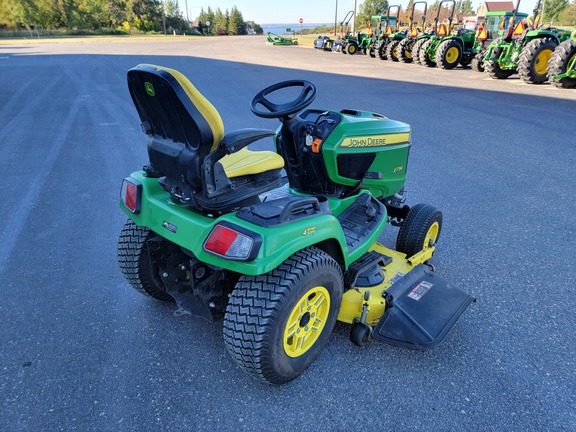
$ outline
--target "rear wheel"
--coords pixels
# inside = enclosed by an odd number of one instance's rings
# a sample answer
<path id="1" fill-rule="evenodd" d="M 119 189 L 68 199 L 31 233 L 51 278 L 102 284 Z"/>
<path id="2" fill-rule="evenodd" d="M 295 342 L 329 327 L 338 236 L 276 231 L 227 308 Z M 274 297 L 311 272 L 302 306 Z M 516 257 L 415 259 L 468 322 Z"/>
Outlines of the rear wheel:
<path id="1" fill-rule="evenodd" d="M 173 299 L 167 292 L 160 278 L 159 267 L 151 262 L 148 249 L 148 240 L 157 236 L 154 232 L 145 227 L 139 226 L 129 219 L 125 224 L 121 232 L 118 242 L 117 254 L 119 266 L 122 273 L 127 280 L 134 289 L 142 294 L 150 296 L 158 300 L 165 301 L 173 301 Z"/>
<path id="2" fill-rule="evenodd" d="M 531 41 L 523 48 L 519 58 L 518 71 L 520 78 L 525 82 L 536 84 L 544 83 L 547 79 L 548 63 L 557 45 L 556 41 L 551 38 L 539 38 Z"/>
<path id="3" fill-rule="evenodd" d="M 429 248 L 435 245 L 439 238 L 442 226 L 442 221 L 443 217 L 441 212 L 433 206 L 425 204 L 417 204 L 411 208 L 398 233 L 396 248 L 399 251 L 405 253 L 408 257 L 412 256 L 421 251 Z"/>
<path id="4" fill-rule="evenodd" d="M 414 42 L 412 48 L 411 52 L 411 56 L 413 60 L 414 63 L 417 64 L 421 65 L 420 58 L 419 54 L 423 44 L 429 39 L 423 38 Z"/>
<path id="5" fill-rule="evenodd" d="M 555 50 L 549 62 L 548 77 L 551 78 L 558 75 L 566 73 L 568 70 L 572 71 L 576 70 L 576 41 L 570 39 L 561 43 Z M 550 80 L 552 84 L 557 87 L 570 88 L 576 88 L 576 78 L 565 77 L 558 80 Z"/>
<path id="6" fill-rule="evenodd" d="M 314 247 L 310 247 L 294 254 L 277 268 L 268 274 L 257 276 L 242 276 L 231 295 L 224 320 L 224 340 L 226 348 L 238 365 L 247 372 L 271 384 L 281 384 L 291 381 L 303 372 L 318 356 L 330 337 L 337 318 L 342 298 L 343 278 L 340 266 L 328 254 Z"/>
<path id="7" fill-rule="evenodd" d="M 422 45 L 421 49 L 419 51 L 419 56 L 420 64 L 429 67 L 436 67 L 435 56 L 428 53 L 428 49 L 432 46 L 433 42 L 431 39 L 425 41 Z"/>
<path id="8" fill-rule="evenodd" d="M 346 48 L 348 54 L 353 55 L 357 53 L 358 51 L 358 45 L 354 42 L 349 42 Z"/>
<path id="9" fill-rule="evenodd" d="M 368 54 L 369 52 L 370 57 L 374 58 L 376 57 L 376 53 L 373 44 L 369 49 Z"/>
<path id="10" fill-rule="evenodd" d="M 410 63 L 413 61 L 412 56 L 412 50 L 414 43 L 414 39 L 410 38 L 406 38 L 401 40 L 399 44 L 398 50 L 399 60 L 404 63 Z"/>
<path id="11" fill-rule="evenodd" d="M 436 51 L 435 58 L 435 63 L 444 69 L 452 69 L 456 68 L 462 56 L 462 48 L 460 44 L 455 39 L 451 39 L 441 43 Z"/>
<path id="12" fill-rule="evenodd" d="M 387 58 L 392 61 L 397 62 L 399 61 L 399 45 L 400 41 L 398 40 L 394 40 L 389 43 L 387 47 L 386 54 Z"/>
<path id="13" fill-rule="evenodd" d="M 509 77 L 514 74 L 515 70 L 502 69 L 503 65 L 496 60 L 485 60 L 484 63 L 484 69 L 487 74 L 493 79 L 505 79 Z M 502 54 L 503 49 L 496 46 L 501 42 L 501 38 L 497 38 L 491 44 L 495 46 L 492 50 L 492 58 L 498 59 Z"/>
<path id="14" fill-rule="evenodd" d="M 485 53 L 483 52 L 475 55 L 471 63 L 471 69 L 477 72 L 484 72 L 484 57 Z"/>

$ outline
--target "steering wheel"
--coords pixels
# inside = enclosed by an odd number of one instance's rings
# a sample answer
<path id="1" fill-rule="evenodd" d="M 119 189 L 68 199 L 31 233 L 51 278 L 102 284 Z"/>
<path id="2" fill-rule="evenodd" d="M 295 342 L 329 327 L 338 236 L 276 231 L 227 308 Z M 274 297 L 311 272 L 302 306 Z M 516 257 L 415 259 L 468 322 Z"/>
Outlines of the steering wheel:
<path id="1" fill-rule="evenodd" d="M 270 86 L 261 91 L 252 99 L 251 106 L 251 111 L 257 116 L 265 118 L 290 118 L 290 115 L 300 111 L 312 103 L 315 99 L 317 90 L 315 85 L 311 82 L 304 80 L 291 80 L 277 83 Z M 272 93 L 290 87 L 301 87 L 302 89 L 299 95 L 295 100 L 281 104 L 277 104 L 270 101 L 266 96 Z M 261 104 L 267 111 L 258 108 Z"/>

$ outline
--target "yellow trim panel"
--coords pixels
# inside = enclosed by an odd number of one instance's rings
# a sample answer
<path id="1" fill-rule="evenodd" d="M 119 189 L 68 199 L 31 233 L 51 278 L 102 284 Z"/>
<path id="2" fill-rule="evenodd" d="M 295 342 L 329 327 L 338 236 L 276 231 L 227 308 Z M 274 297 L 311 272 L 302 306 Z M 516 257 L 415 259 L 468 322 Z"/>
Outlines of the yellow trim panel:
<path id="1" fill-rule="evenodd" d="M 402 132 L 404 133 L 387 134 L 352 137 L 346 138 L 340 143 L 340 147 L 351 148 L 381 147 L 391 145 L 406 143 L 410 142 L 410 132 Z"/>
<path id="2" fill-rule="evenodd" d="M 282 157 L 276 153 L 269 151 L 262 151 L 254 152 L 244 148 L 237 152 L 223 157 L 220 161 L 228 177 L 231 178 L 262 173 L 270 170 L 281 169 L 284 165 L 284 161 Z"/>

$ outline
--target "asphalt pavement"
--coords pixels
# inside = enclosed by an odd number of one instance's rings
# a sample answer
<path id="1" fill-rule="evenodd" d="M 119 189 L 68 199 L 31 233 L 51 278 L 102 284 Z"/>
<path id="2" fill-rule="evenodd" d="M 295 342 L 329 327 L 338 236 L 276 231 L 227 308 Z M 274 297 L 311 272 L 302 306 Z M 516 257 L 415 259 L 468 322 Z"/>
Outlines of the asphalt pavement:
<path id="1" fill-rule="evenodd" d="M 0 431 L 261 431 L 373 431 L 576 431 L 576 266 L 575 133 L 576 91 L 522 84 L 516 77 L 498 82 L 470 70 L 447 71 L 317 51 L 306 47 L 268 47 L 260 37 L 163 42 L 67 43 L 0 45 L 0 216 Z M 413 351 L 374 342 L 360 349 L 348 341 L 349 326 L 339 323 L 324 353 L 300 378 L 281 388 L 262 384 L 241 371 L 224 350 L 221 322 L 214 324 L 189 316 L 174 316 L 175 307 L 137 294 L 122 277 L 116 262 L 116 241 L 126 218 L 117 206 L 121 179 L 147 162 L 146 141 L 126 86 L 126 71 L 141 62 L 180 69 L 219 110 L 227 131 L 243 127 L 275 128 L 278 122 L 252 116 L 248 104 L 255 93 L 277 81 L 300 78 L 315 82 L 319 94 L 314 106 L 339 110 L 345 108 L 370 110 L 412 124 L 412 147 L 408 169 L 409 203 L 428 202 L 444 211 L 444 227 L 434 262 L 440 275 L 477 298 L 441 345 L 429 351 Z M 393 245 L 397 229 L 390 228 L 382 240 Z M 259 143 L 255 148 L 272 148 L 272 140 Z"/>

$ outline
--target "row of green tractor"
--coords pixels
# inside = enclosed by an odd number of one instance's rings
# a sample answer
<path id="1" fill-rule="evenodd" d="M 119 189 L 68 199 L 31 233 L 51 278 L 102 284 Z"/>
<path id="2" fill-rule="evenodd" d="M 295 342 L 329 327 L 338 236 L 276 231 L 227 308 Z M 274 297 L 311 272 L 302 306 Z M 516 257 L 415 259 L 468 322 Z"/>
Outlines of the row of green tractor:
<path id="1" fill-rule="evenodd" d="M 576 88 L 576 32 L 539 24 L 541 0 L 537 4 L 533 12 L 534 20 L 528 19 L 528 14 L 519 12 L 520 0 L 512 12 L 487 12 L 484 20 L 478 23 L 476 30 L 454 27 L 456 1 L 452 0 L 441 0 L 432 26 L 428 28 L 426 19 L 427 5 L 425 1 L 414 2 L 411 10 L 408 28 L 398 30 L 400 5 L 390 5 L 386 14 L 373 16 L 367 33 L 359 32 L 356 38 L 349 33 L 349 24 L 352 14 L 348 14 L 342 23 L 339 37 L 335 41 L 321 35 L 315 43 L 315 48 L 351 55 L 362 53 L 376 58 L 445 69 L 470 66 L 474 71 L 483 72 L 494 79 L 505 79 L 517 73 L 524 82 L 538 84 L 550 81 L 555 87 Z M 450 13 L 446 22 L 440 24 L 440 13 L 443 7 L 449 9 Z M 417 5 L 423 5 L 421 22 L 416 23 L 414 18 Z"/>

